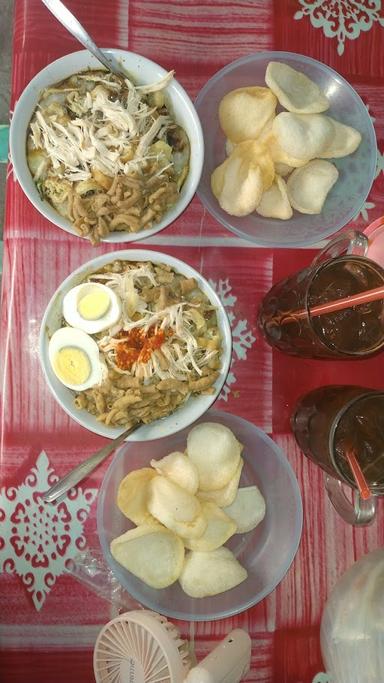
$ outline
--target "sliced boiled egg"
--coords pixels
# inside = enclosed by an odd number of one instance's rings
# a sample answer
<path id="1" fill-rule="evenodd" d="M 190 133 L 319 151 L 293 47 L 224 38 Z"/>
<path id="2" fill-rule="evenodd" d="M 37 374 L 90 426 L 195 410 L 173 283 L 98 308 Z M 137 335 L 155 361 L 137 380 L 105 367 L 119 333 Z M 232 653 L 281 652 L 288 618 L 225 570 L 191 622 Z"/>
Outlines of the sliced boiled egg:
<path id="1" fill-rule="evenodd" d="M 67 323 L 72 326 L 90 334 L 96 333 L 112 327 L 120 319 L 122 307 L 120 299 L 110 288 L 102 284 L 96 283 L 83 283 L 71 289 L 65 296 L 63 300 L 63 315 Z"/>
<path id="2" fill-rule="evenodd" d="M 100 384 L 107 376 L 107 368 L 104 362 L 100 358 L 98 346 L 94 340 L 82 330 L 70 327 L 64 327 L 55 331 L 50 340 L 48 352 L 51 366 L 56 376 L 66 387 L 78 391 L 84 390 Z"/>

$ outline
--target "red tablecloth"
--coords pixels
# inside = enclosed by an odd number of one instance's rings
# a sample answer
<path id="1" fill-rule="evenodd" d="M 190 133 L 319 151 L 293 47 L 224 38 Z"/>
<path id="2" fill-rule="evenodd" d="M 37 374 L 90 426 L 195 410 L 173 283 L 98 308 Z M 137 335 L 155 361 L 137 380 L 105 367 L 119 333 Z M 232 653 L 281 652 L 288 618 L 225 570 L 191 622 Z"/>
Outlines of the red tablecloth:
<path id="1" fill-rule="evenodd" d="M 66 234 L 41 217 L 25 197 L 9 169 L 5 226 L 2 325 L 3 389 L 0 512 L 0 680 L 9 683 L 92 682 L 92 649 L 98 629 L 112 616 L 109 604 L 63 573 L 65 561 L 86 543 L 96 546 L 95 499 L 106 467 L 102 467 L 86 481 L 73 500 L 48 517 L 35 492 L 44 488 L 51 469 L 60 475 L 105 442 L 71 421 L 51 396 L 38 363 L 38 336 L 41 316 L 53 291 L 72 270 L 97 254 L 88 242 Z M 300 549 L 286 577 L 271 595 L 248 612 L 228 621 L 196 624 L 195 637 L 198 659 L 235 624 L 248 629 L 253 639 L 252 670 L 245 680 L 263 683 L 310 683 L 322 668 L 319 641 L 319 626 L 324 603 L 337 578 L 361 555 L 381 545 L 384 539 L 383 510 L 379 508 L 379 522 L 366 529 L 354 529 L 340 520 L 324 496 L 321 472 L 300 454 L 289 431 L 289 415 L 296 397 L 315 386 L 336 381 L 383 388 L 384 356 L 360 362 L 318 362 L 293 359 L 272 351 L 259 336 L 255 324 L 258 302 L 274 281 L 310 262 L 313 250 L 263 250 L 240 240 L 220 227 L 195 199 L 176 223 L 143 244 L 185 260 L 214 282 L 230 314 L 234 338 L 234 360 L 223 397 L 215 406 L 249 419 L 270 434 L 284 450 L 297 475 L 304 503 L 304 527 Z M 225 64 L 250 52 L 275 49 L 302 52 L 329 64 L 351 82 L 366 103 L 375 122 L 379 151 L 377 176 L 371 194 L 353 226 L 361 227 L 384 213 L 383 97 L 384 55 L 383 17 L 380 1 L 315 0 L 220 0 L 157 2 L 150 0 L 67 0 L 70 7 L 100 45 L 125 48 L 144 55 L 168 68 L 175 68 L 178 79 L 193 98 L 207 79 Z M 39 0 L 16 0 L 12 107 L 30 78 L 53 59 L 80 48 L 73 38 L 61 28 Z M 179 624 L 184 635 L 190 636 L 190 625 Z M 97 253 L 106 252 L 114 247 L 101 245 Z"/>

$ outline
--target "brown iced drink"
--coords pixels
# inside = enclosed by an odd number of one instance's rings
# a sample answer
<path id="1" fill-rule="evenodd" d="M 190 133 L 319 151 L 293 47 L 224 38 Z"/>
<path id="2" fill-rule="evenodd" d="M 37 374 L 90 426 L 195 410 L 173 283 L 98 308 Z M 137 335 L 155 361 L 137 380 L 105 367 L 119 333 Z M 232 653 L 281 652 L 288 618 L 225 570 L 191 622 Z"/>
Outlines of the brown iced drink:
<path id="1" fill-rule="evenodd" d="M 347 451 L 353 449 L 370 490 L 374 493 L 384 493 L 384 392 L 356 386 L 331 385 L 314 390 L 303 397 L 297 405 L 292 417 L 291 424 L 296 440 L 305 455 L 332 476 L 357 488 L 346 457 Z"/>
<path id="2" fill-rule="evenodd" d="M 347 358 L 369 356 L 381 349 L 384 343 L 384 301 L 380 300 L 320 316 L 311 316 L 310 310 L 313 306 L 342 298 L 384 285 L 384 270 L 379 266 L 365 257 L 353 256 L 341 256 L 316 266 L 312 266 L 277 284 L 269 291 L 261 303 L 258 320 L 262 331 L 269 344 L 288 354 L 306 357 L 329 358 Z M 307 310 L 307 316 L 302 319 L 295 318 L 293 313 L 299 310 Z"/>

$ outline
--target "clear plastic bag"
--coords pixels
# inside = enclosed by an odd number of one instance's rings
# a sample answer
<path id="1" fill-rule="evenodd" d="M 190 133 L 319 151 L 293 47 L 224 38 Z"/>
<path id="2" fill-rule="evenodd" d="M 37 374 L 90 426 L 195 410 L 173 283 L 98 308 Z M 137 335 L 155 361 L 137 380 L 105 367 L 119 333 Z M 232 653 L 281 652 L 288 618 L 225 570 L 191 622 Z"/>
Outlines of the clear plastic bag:
<path id="1" fill-rule="evenodd" d="M 333 683 L 384 683 L 384 550 L 380 549 L 366 555 L 352 566 L 340 579 L 333 590 L 325 606 L 321 627 L 321 647 L 326 669 Z"/>
<path id="2" fill-rule="evenodd" d="M 85 585 L 96 594 L 114 605 L 119 612 L 138 609 L 143 607 L 124 590 L 105 561 L 101 550 L 94 548 L 87 548 L 73 559 L 68 562 L 66 566 L 66 571 L 74 578 Z"/>

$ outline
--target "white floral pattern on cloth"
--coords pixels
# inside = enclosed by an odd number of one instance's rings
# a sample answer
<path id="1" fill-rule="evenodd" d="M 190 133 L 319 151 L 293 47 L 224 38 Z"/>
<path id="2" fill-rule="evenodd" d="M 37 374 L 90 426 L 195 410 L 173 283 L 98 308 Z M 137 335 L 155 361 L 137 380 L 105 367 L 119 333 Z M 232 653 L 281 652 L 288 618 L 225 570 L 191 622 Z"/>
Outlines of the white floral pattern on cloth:
<path id="1" fill-rule="evenodd" d="M 312 682 L 313 683 L 332 683 L 332 682 L 328 675 L 325 673 L 319 672 L 314 678 Z"/>
<path id="2" fill-rule="evenodd" d="M 368 211 L 376 207 L 375 203 L 367 201 L 365 201 L 361 208 L 354 218 L 353 217 L 352 222 L 358 221 L 360 217 L 360 215 L 363 220 L 367 222 L 371 220 L 369 216 L 368 215 Z"/>
<path id="3" fill-rule="evenodd" d="M 30 594 L 36 609 L 40 610 L 47 596 L 57 579 L 65 570 L 66 563 L 84 549 L 86 541 L 82 531 L 92 503 L 97 496 L 97 489 L 72 489 L 64 500 L 55 505 L 44 503 L 40 494 L 47 490 L 58 478 L 50 464 L 46 453 L 42 450 L 37 459 L 36 464 L 27 476 L 24 482 L 17 487 L 1 488 L 0 493 L 0 571 L 17 574 Z"/>
<path id="4" fill-rule="evenodd" d="M 298 0 L 299 4 L 303 8 L 294 14 L 294 19 L 299 20 L 308 15 L 311 23 L 314 28 L 322 28 L 325 36 L 329 38 L 337 37 L 338 42 L 337 49 L 338 56 L 341 56 L 344 52 L 346 38 L 354 40 L 359 37 L 361 32 L 365 32 L 370 30 L 375 22 L 378 22 L 380 26 L 384 26 L 384 17 L 380 16 L 381 4 L 381 0 Z"/>
<path id="5" fill-rule="evenodd" d="M 237 297 L 232 294 L 232 289 L 228 279 L 222 280 L 221 278 L 218 283 L 209 280 L 210 285 L 214 288 L 226 310 L 232 330 L 233 356 L 230 370 L 227 376 L 226 382 L 223 388 L 219 398 L 227 401 L 231 391 L 232 385 L 236 383 L 236 377 L 233 371 L 233 367 L 237 359 L 242 361 L 247 359 L 247 352 L 252 346 L 256 340 L 248 326 L 248 321 L 245 319 L 237 319 L 235 312 L 233 310 L 237 301 Z"/>

